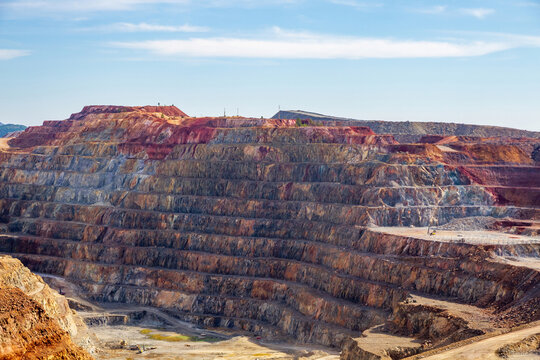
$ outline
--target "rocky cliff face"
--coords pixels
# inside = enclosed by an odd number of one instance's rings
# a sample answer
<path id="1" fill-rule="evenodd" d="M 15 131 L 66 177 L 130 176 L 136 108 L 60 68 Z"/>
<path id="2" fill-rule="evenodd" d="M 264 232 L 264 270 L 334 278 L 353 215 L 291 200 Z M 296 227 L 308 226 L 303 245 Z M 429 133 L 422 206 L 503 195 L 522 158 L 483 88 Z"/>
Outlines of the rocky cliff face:
<path id="1" fill-rule="evenodd" d="M 41 278 L 33 274 L 16 259 L 5 256 L 0 256 L 0 359 L 70 359 L 91 360 L 90 355 L 72 342 L 71 336 L 77 336 L 79 326 L 83 326 L 82 321 L 73 314 L 67 303 L 66 299 L 48 287 Z"/>
<path id="2" fill-rule="evenodd" d="M 392 135 L 377 134 L 367 127 L 303 124 L 291 119 L 190 118 L 176 108 L 92 107 L 64 121 L 48 121 L 39 127 L 31 127 L 9 143 L 11 147 L 0 153 L 0 251 L 16 256 L 33 270 L 63 276 L 81 286 L 95 300 L 149 305 L 166 309 L 171 315 L 203 325 L 238 328 L 262 334 L 282 334 L 302 341 L 337 346 L 364 330 L 384 322 L 411 292 L 444 298 L 497 311 L 508 309 L 536 290 L 540 277 L 537 270 L 491 261 L 500 247 L 431 241 L 372 230 L 368 226 L 426 226 L 468 216 L 486 216 L 537 219 L 540 189 L 539 164 L 531 156 L 538 142 L 534 139 L 429 138 L 414 144 L 399 143 Z"/>

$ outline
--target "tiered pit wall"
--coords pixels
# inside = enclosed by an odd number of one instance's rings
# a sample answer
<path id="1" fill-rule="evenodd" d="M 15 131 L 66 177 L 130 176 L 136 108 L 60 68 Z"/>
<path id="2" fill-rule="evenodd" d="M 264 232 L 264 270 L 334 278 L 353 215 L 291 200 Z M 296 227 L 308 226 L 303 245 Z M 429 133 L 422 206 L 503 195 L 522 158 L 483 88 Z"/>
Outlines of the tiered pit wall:
<path id="1" fill-rule="evenodd" d="M 461 143 L 442 147 L 434 143 L 400 144 L 390 135 L 376 135 L 368 128 L 344 126 L 305 126 L 292 120 L 228 118 L 187 118 L 179 109 L 168 107 L 135 108 L 93 106 L 67 120 L 32 127 L 10 142 L 11 148 L 0 153 L 0 251 L 13 254 L 33 270 L 63 276 L 81 285 L 94 300 L 148 305 L 163 308 L 177 317 L 207 326 L 233 327 L 267 335 L 292 337 L 302 341 L 334 346 L 368 328 L 383 322 L 410 291 L 452 298 L 465 303 L 494 308 L 509 307 L 540 282 L 539 272 L 499 263 L 485 263 L 494 249 L 428 242 L 369 231 L 365 226 L 424 226 L 466 216 L 487 215 L 499 217 L 538 218 L 538 203 L 530 200 L 539 194 L 538 166 L 526 152 L 530 145 L 486 144 L 490 150 L 471 152 Z"/>

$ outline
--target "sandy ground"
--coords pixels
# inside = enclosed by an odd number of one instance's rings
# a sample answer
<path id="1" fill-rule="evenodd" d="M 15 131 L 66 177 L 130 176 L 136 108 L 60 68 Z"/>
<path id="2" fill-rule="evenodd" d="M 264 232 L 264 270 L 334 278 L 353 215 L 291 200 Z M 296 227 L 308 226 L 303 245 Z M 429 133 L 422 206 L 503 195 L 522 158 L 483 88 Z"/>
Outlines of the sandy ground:
<path id="1" fill-rule="evenodd" d="M 540 360 L 540 353 L 535 353 L 537 354 L 531 353 L 527 354 L 512 355 L 508 357 L 508 360 Z"/>
<path id="2" fill-rule="evenodd" d="M 424 240 L 446 242 L 453 242 L 462 241 L 471 244 L 482 244 L 499 245 L 540 243 L 540 237 L 533 237 L 506 233 L 493 231 L 461 231 L 437 230 L 435 235 L 432 236 L 427 233 L 428 227 L 417 227 L 413 228 L 407 227 L 374 227 L 369 230 L 395 235 L 411 237 Z"/>
<path id="3" fill-rule="evenodd" d="M 467 345 L 438 354 L 424 358 L 426 360 L 500 360 L 495 351 L 499 348 L 505 345 L 517 342 L 527 337 L 540 332 L 540 324 L 532 327 L 497 336 L 483 340 Z M 535 360 L 540 359 L 540 356 L 530 353 L 532 354 L 514 355 L 510 359 L 522 359 Z"/>
<path id="4" fill-rule="evenodd" d="M 182 341 L 174 342 L 152 339 L 139 331 L 150 329 L 140 326 L 101 326 L 90 328 L 102 343 L 101 349 L 107 349 L 107 343 L 119 344 L 123 340 L 130 345 L 143 345 L 147 348 L 154 347 L 156 348 L 139 354 L 137 350 L 129 350 L 125 349 L 117 350 L 108 349 L 97 354 L 96 359 L 101 360 L 153 359 L 192 360 L 235 359 L 240 360 L 271 359 L 339 360 L 338 352 L 331 353 L 318 349 L 311 349 L 293 345 L 265 343 L 252 338 L 241 336 L 218 342 L 190 341 Z M 153 334 L 174 335 L 177 333 L 164 331 L 157 329 L 151 329 Z"/>
<path id="5" fill-rule="evenodd" d="M 9 144 L 8 146 L 8 141 L 12 138 L 0 138 L 0 150 L 6 150 L 10 148 Z"/>
<path id="6" fill-rule="evenodd" d="M 362 333 L 363 337 L 354 339 L 361 345 L 361 348 L 375 354 L 383 356 L 386 349 L 399 347 L 410 348 L 420 347 L 422 342 L 413 338 L 394 335 L 380 331 L 381 325 L 367 330 Z"/>
<path id="7" fill-rule="evenodd" d="M 429 297 L 411 292 L 410 299 L 417 304 L 437 307 L 445 310 L 451 314 L 466 320 L 471 328 L 480 329 L 484 330 L 486 333 L 492 331 L 494 327 L 493 320 L 494 317 L 492 312 L 472 305 L 462 304 L 456 301 L 448 301 L 448 299 L 440 299 L 436 297 Z"/>
<path id="8" fill-rule="evenodd" d="M 437 230 L 435 235 L 427 235 L 428 227 L 417 227 L 413 228 L 407 227 L 376 227 L 369 230 L 401 236 L 405 236 L 425 240 L 439 242 L 461 242 L 478 245 L 482 244 L 497 245 L 528 244 L 540 244 L 540 237 L 535 237 L 492 231 L 463 231 Z M 540 271 L 540 258 L 532 257 L 524 257 L 496 256 L 492 260 L 518 266 L 527 267 L 534 270 Z"/>
<path id="9" fill-rule="evenodd" d="M 540 258 L 528 257 L 523 257 L 497 256 L 496 259 L 498 261 L 509 264 L 515 266 L 519 266 L 526 267 L 530 268 L 534 270 L 540 271 Z"/>
<path id="10" fill-rule="evenodd" d="M 438 149 L 444 152 L 459 152 L 457 151 L 456 150 L 444 145 L 436 145 Z"/>

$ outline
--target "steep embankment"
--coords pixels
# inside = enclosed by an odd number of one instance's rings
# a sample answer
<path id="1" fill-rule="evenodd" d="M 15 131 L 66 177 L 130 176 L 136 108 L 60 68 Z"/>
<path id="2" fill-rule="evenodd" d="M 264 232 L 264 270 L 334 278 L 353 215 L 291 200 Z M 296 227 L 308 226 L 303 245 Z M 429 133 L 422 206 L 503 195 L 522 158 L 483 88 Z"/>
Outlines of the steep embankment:
<path id="1" fill-rule="evenodd" d="M 66 300 L 48 287 L 41 278 L 33 274 L 16 259 L 5 256 L 0 256 L 0 359 L 6 360 L 11 359 L 73 359 L 90 360 L 91 356 L 72 342 L 71 336 L 77 336 L 78 326 L 83 326 L 82 321 L 74 315 L 68 305 Z"/>
<path id="2" fill-rule="evenodd" d="M 366 229 L 366 225 L 397 226 L 424 226 L 466 216 L 539 218 L 538 204 L 534 200 L 539 194 L 538 164 L 530 156 L 536 140 L 524 140 L 512 144 L 459 139 L 438 143 L 400 144 L 390 135 L 376 134 L 367 127 L 341 126 L 306 126 L 290 119 L 190 118 L 173 107 L 132 108 L 92 106 L 66 120 L 29 128 L 10 142 L 11 148 L 0 153 L 0 221 L 5 233 L 0 236 L 0 251 L 16 255 L 33 270 L 63 276 L 81 286 L 95 300 L 148 305 L 163 308 L 173 316 L 207 326 L 229 327 L 334 346 L 389 318 L 397 305 L 413 292 L 497 311 L 511 307 L 539 283 L 538 273 L 514 265 L 488 262 L 496 249 L 491 247 L 452 244 L 384 234 Z"/>

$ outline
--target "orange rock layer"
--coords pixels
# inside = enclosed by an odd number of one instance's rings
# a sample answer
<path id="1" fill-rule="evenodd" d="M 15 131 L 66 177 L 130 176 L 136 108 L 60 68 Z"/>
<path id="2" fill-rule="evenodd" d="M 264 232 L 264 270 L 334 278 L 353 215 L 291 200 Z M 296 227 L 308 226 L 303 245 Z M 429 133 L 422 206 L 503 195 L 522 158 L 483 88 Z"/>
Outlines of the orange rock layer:
<path id="1" fill-rule="evenodd" d="M 10 287 L 2 287 L 0 291 L 0 359 L 5 360 L 27 359 L 32 360 L 92 360 L 91 356 L 73 343 L 68 333 L 60 328 L 57 322 L 49 316 L 41 306 L 18 288 Z"/>
<path id="2" fill-rule="evenodd" d="M 521 298 L 537 294 L 540 273 L 533 269 L 490 261 L 499 251 L 539 254 L 538 247 L 473 245 L 427 241 L 371 231 L 368 226 L 423 226 L 446 223 L 452 219 L 478 215 L 538 220 L 540 199 L 539 163 L 533 155 L 538 148 L 537 139 L 426 138 L 424 142 L 408 144 L 353 124 L 326 126 L 294 119 L 190 118 L 176 108 L 92 106 L 64 121 L 46 122 L 41 127 L 32 127 L 10 141 L 11 148 L 0 153 L 0 224 L 5 234 L 0 236 L 0 250 L 18 257 L 33 270 L 63 276 L 79 284 L 95 300 L 151 305 L 165 309 L 172 315 L 203 325 L 239 328 L 261 334 L 282 335 L 304 341 L 336 346 L 367 328 L 384 322 L 411 292 L 458 301 L 500 314 L 522 305 Z M 527 316 L 515 322 L 530 321 Z"/>

